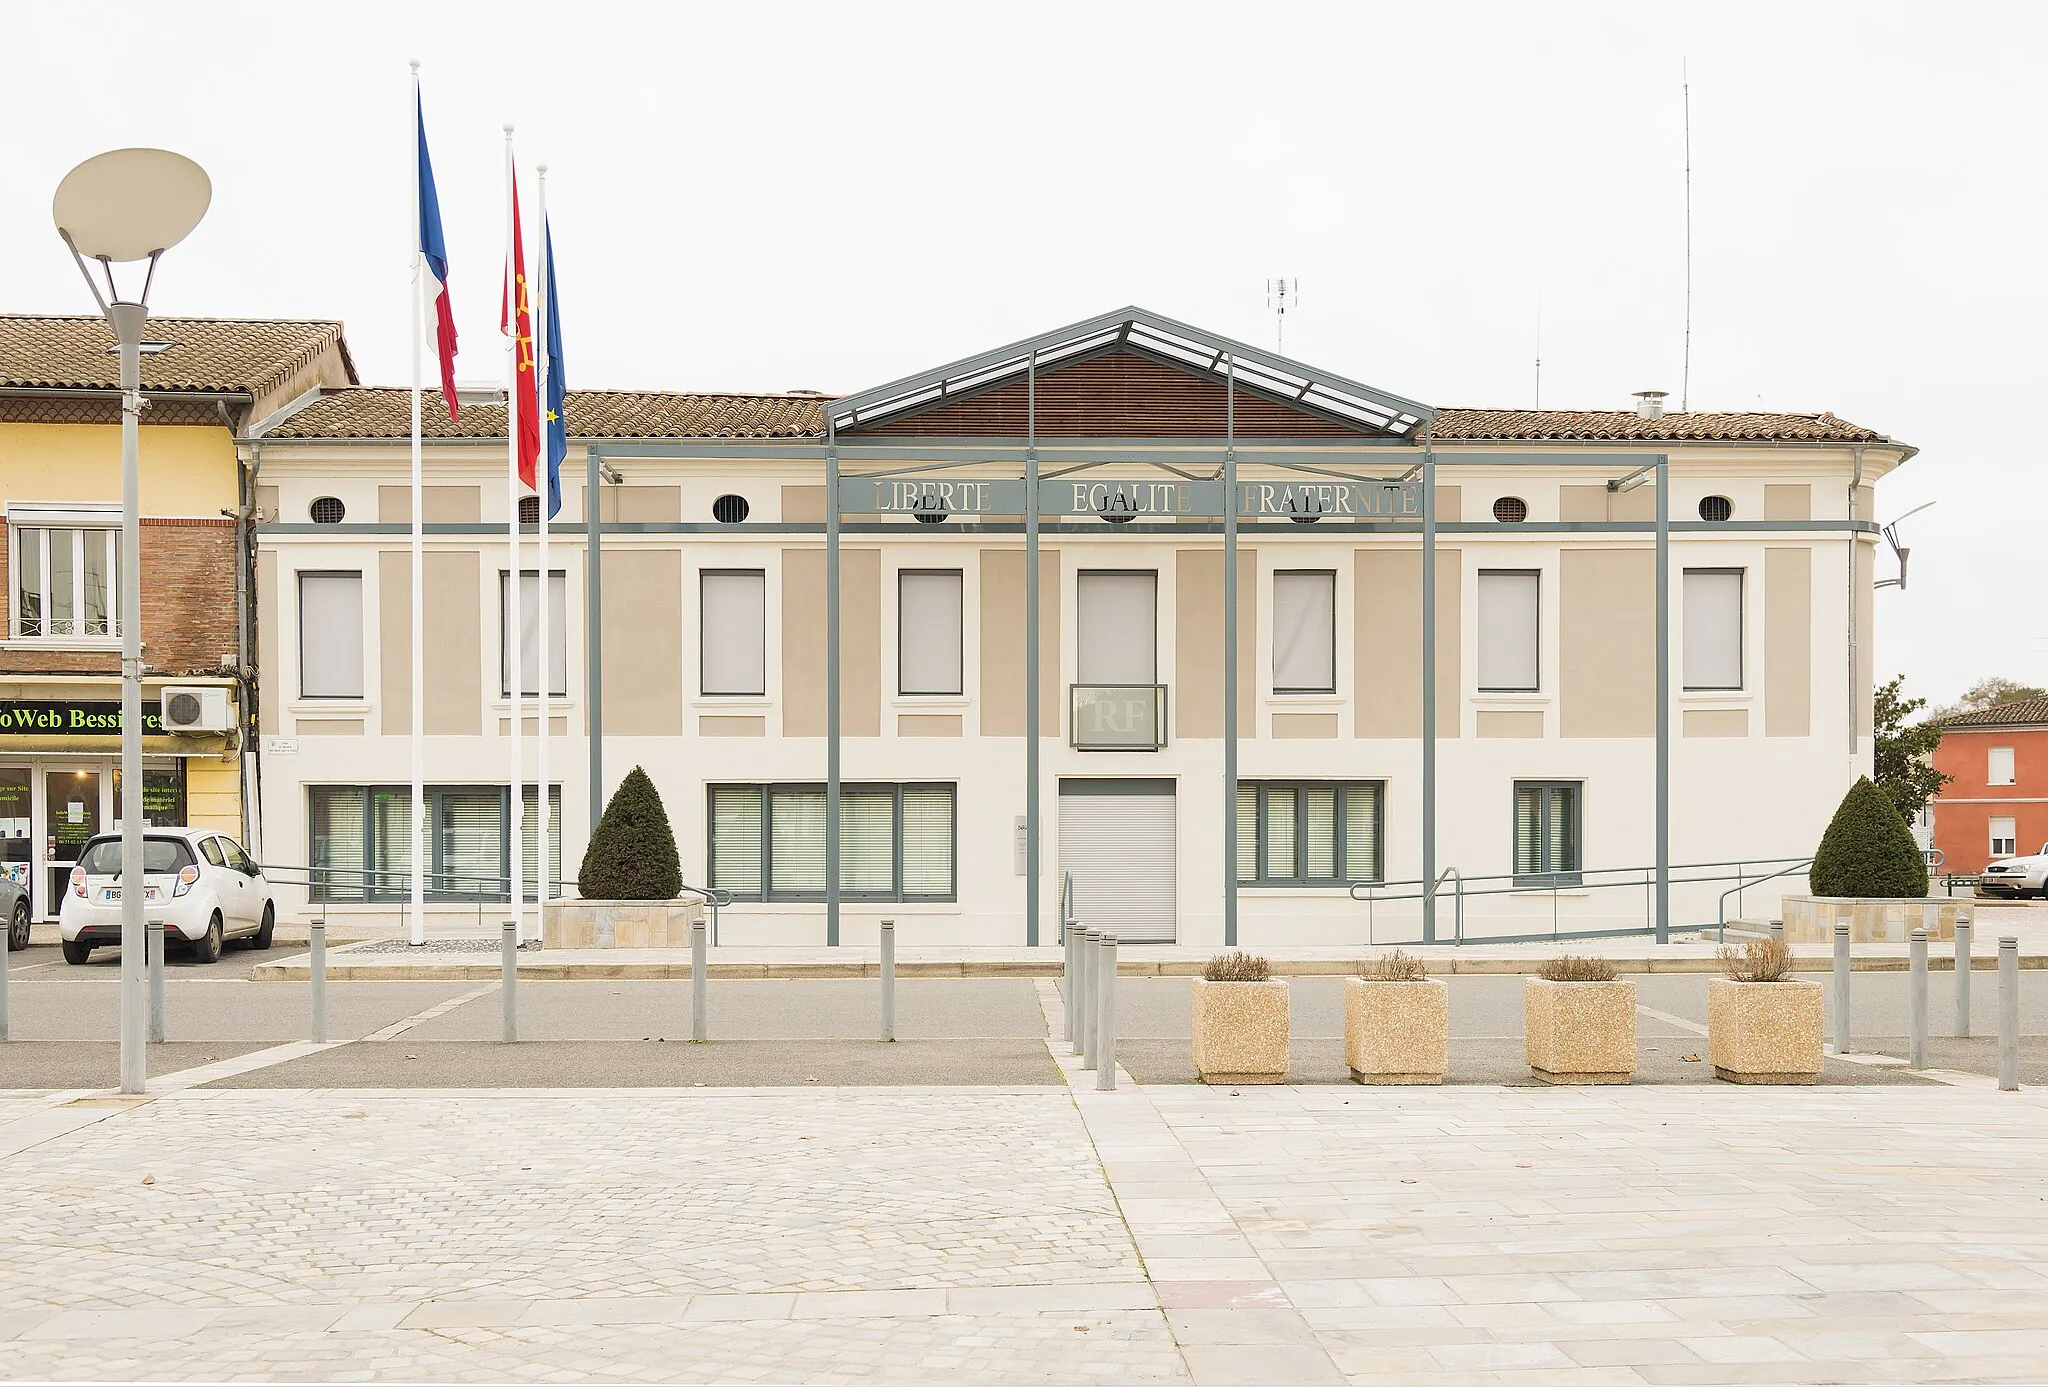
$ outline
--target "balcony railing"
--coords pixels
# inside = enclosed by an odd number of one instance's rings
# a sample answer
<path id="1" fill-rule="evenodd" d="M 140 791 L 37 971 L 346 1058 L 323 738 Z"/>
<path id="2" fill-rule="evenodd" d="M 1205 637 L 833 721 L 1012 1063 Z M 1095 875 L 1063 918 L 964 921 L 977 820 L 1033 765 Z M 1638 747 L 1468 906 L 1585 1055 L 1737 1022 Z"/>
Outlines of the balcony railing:
<path id="1" fill-rule="evenodd" d="M 1102 751 L 1157 751 L 1167 744 L 1167 686 L 1149 684 L 1077 684 L 1070 687 L 1070 745 L 1076 749 Z"/>

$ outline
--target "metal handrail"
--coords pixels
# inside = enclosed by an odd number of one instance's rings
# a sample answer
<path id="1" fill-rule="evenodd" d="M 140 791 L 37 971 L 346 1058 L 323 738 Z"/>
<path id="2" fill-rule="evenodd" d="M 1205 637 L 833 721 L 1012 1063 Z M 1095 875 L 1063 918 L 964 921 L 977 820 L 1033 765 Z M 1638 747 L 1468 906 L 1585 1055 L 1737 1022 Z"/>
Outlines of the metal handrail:
<path id="1" fill-rule="evenodd" d="M 1061 916 L 1059 942 L 1064 944 L 1066 928 L 1078 922 L 1074 911 L 1075 895 L 1072 871 L 1063 871 L 1060 892 L 1060 912 Z"/>
<path id="2" fill-rule="evenodd" d="M 1449 878 L 1454 881 L 1454 943 L 1461 946 L 1463 942 L 1463 922 L 1464 878 L 1457 868 L 1451 866 L 1444 869 L 1424 894 L 1423 899 L 1426 904 L 1434 899 L 1440 892 L 1444 879 Z"/>
<path id="3" fill-rule="evenodd" d="M 1738 882 L 1737 886 L 1721 894 L 1717 905 L 1718 925 L 1717 942 L 1725 943 L 1725 933 L 1727 922 L 1726 906 L 1729 895 L 1736 895 L 1752 886 L 1780 877 L 1802 872 L 1811 867 L 1813 859 L 1809 858 L 1763 877 Z"/>

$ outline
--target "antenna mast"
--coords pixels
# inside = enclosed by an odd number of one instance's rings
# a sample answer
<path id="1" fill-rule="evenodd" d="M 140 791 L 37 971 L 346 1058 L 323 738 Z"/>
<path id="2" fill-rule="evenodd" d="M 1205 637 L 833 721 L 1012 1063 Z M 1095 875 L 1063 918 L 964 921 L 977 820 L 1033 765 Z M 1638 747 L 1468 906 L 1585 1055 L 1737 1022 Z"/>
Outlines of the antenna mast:
<path id="1" fill-rule="evenodd" d="M 1689 412 L 1690 339 L 1692 322 L 1692 216 L 1689 99 L 1689 64 L 1682 59 L 1682 87 L 1684 146 L 1685 220 L 1685 301 L 1684 346 L 1681 398 L 1681 413 Z"/>
<path id="2" fill-rule="evenodd" d="M 1276 278 L 1268 281 L 1268 305 L 1276 311 L 1276 354 L 1284 355 L 1284 318 L 1290 304 L 1298 306 L 1299 300 L 1298 279 Z"/>

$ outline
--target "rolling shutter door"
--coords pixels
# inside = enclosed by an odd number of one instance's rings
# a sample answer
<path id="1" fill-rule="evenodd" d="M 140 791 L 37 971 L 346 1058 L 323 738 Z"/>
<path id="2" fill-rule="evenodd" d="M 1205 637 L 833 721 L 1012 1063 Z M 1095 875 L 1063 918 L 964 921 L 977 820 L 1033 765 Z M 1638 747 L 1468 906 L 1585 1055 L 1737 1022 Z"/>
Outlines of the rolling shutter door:
<path id="1" fill-rule="evenodd" d="M 1176 941 L 1175 858 L 1176 824 L 1174 782 L 1167 780 L 1068 780 L 1060 784 L 1058 837 L 1060 869 L 1073 877 L 1077 917 L 1084 926 L 1113 932 L 1121 943 L 1170 943 Z"/>

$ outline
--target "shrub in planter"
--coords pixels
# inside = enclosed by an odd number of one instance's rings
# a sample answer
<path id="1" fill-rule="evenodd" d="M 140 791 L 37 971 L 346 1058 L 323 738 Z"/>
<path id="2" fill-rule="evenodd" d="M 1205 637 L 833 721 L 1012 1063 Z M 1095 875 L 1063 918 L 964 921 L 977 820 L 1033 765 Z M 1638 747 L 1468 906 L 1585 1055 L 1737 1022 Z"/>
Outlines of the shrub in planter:
<path id="1" fill-rule="evenodd" d="M 1272 978 L 1265 958 L 1235 952 L 1211 958 L 1202 977 L 1191 984 L 1193 1016 L 1193 1059 L 1198 1076 L 1206 1083 L 1249 1084 L 1284 1083 L 1289 1061 L 1290 1018 L 1287 982 Z"/>
<path id="2" fill-rule="evenodd" d="M 1525 980 L 1525 1056 L 1535 1078 L 1556 1084 L 1620 1084 L 1628 1082 L 1636 1065 L 1636 1008 L 1634 983 L 1618 978 L 1612 963 L 1605 959 L 1568 956 L 1547 961 L 1539 974 Z"/>
<path id="3" fill-rule="evenodd" d="M 636 766 L 618 786 L 589 842 L 578 873 L 578 890 L 585 900 L 670 900 L 680 895 L 682 882 L 678 851 L 666 812 L 655 786 L 642 768 Z"/>
<path id="4" fill-rule="evenodd" d="M 1791 950 L 1782 940 L 1752 940 L 1739 950 L 1729 946 L 1719 953 L 1725 977 L 1708 980 L 1709 1058 L 1718 1079 L 1745 1084 L 1810 1084 L 1818 1081 L 1822 1066 L 1823 1005 L 1821 984 L 1790 977 Z"/>
<path id="5" fill-rule="evenodd" d="M 1345 1048 L 1347 1064 L 1355 1082 L 1384 1085 L 1418 1085 L 1441 1084 L 1447 1071 L 1447 989 L 1444 982 L 1428 979 L 1423 961 L 1398 950 L 1363 965 L 1358 976 L 1345 981 Z"/>
<path id="6" fill-rule="evenodd" d="M 1808 877 L 1813 892 L 1816 896 L 1883 899 L 1924 898 L 1928 891 L 1926 861 L 1893 801 L 1867 777 L 1862 778 L 1845 794 L 1818 847 Z"/>

